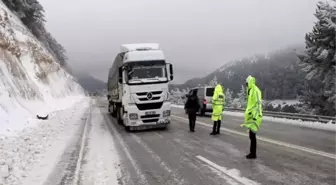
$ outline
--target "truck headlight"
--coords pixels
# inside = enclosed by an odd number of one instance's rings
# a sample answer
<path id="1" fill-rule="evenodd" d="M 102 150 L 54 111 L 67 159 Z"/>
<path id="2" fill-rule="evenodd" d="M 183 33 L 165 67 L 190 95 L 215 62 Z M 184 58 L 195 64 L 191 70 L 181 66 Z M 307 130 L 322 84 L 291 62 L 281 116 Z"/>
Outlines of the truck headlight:
<path id="1" fill-rule="evenodd" d="M 167 117 L 170 116 L 171 112 L 170 110 L 166 110 L 164 111 L 163 112 L 163 117 Z"/>
<path id="2" fill-rule="evenodd" d="M 132 120 L 137 120 L 138 118 L 138 114 L 136 113 L 130 113 L 129 115 L 129 119 Z"/>

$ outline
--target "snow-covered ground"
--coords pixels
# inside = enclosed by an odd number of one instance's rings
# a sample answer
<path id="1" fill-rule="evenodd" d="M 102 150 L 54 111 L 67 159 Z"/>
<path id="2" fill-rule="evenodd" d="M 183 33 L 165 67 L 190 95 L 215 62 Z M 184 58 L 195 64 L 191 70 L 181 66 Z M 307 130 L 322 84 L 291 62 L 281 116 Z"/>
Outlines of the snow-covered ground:
<path id="1" fill-rule="evenodd" d="M 33 184 L 37 185 L 42 183 L 47 180 L 49 174 L 51 174 L 61 157 L 66 148 L 75 135 L 78 130 L 84 123 L 85 113 L 89 106 L 89 98 L 84 98 L 72 107 L 56 113 L 47 120 L 40 121 L 33 127 L 27 127 L 25 128 L 15 136 L 0 136 L 0 184 L 12 185 L 27 184 Z"/>
<path id="2" fill-rule="evenodd" d="M 28 126 L 34 126 L 36 123 L 36 115 L 43 116 L 49 114 L 53 115 L 57 111 L 65 109 L 84 99 L 84 91 L 80 85 L 76 83 L 72 76 L 62 69 L 53 56 L 44 47 L 29 31 L 14 14 L 10 12 L 8 8 L 0 0 L 0 135 L 6 135 L 15 133 Z"/>
<path id="3" fill-rule="evenodd" d="M 264 102 L 268 102 L 267 103 L 272 105 L 274 108 L 278 107 L 279 104 L 282 107 L 286 106 L 287 104 L 288 106 L 300 104 L 299 100 L 275 100 L 269 101 L 265 100 Z"/>
<path id="4" fill-rule="evenodd" d="M 117 185 L 118 183 L 117 179 L 119 178 L 121 173 L 119 169 L 120 162 L 114 142 L 113 137 L 110 132 L 98 107 L 94 107 L 92 111 L 92 116 L 91 124 L 89 128 L 88 142 L 84 153 L 83 160 L 84 162 L 80 172 L 80 179 L 79 177 L 80 184 L 87 185 L 95 184 L 98 185 Z"/>
<path id="5" fill-rule="evenodd" d="M 315 122 L 308 121 L 296 120 L 282 118 L 278 118 L 267 116 L 263 116 L 263 120 L 275 123 L 289 124 L 302 126 L 305 127 L 314 128 L 319 129 L 336 131 L 336 125 L 331 123 L 327 123 Z M 232 116 L 243 117 L 245 113 L 239 112 L 224 111 L 223 114 L 226 115 L 230 115 Z M 179 108 L 183 109 L 185 107 L 181 105 L 172 105 L 172 107 Z"/>

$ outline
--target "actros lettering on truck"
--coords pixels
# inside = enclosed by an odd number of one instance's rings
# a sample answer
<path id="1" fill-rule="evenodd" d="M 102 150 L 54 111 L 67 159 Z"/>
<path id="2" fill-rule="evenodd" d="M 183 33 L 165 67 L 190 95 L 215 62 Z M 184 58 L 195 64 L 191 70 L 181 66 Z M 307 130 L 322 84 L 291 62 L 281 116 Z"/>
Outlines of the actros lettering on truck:
<path id="1" fill-rule="evenodd" d="M 171 104 L 169 100 L 168 82 L 173 80 L 173 65 L 166 62 L 163 51 L 161 51 L 158 44 L 144 43 L 146 44 L 130 44 L 122 45 L 120 51 L 116 57 L 112 66 L 109 71 L 108 84 L 107 82 L 109 108 L 108 109 L 112 116 L 117 118 L 119 124 L 124 124 L 127 131 L 146 128 L 159 127 L 164 128 L 171 123 Z"/>

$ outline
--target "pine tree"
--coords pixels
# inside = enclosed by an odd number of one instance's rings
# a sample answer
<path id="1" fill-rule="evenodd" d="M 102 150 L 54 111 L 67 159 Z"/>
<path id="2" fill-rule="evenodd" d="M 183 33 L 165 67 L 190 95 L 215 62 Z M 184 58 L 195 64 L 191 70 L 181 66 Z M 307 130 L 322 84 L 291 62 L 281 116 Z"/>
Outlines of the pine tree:
<path id="1" fill-rule="evenodd" d="M 215 75 L 211 81 L 210 79 L 210 83 L 209 81 L 208 86 L 216 86 L 218 83 L 217 78 Z"/>
<path id="2" fill-rule="evenodd" d="M 227 107 L 231 107 L 232 105 L 233 98 L 232 97 L 232 92 L 229 88 L 225 90 L 225 106 Z"/>
<path id="3" fill-rule="evenodd" d="M 300 60 L 299 64 L 307 74 L 306 77 L 307 80 L 321 81 L 323 84 L 323 89 L 321 94 L 321 89 L 312 89 L 305 93 L 301 98 L 309 108 L 314 109 L 317 113 L 327 115 L 335 115 L 336 113 L 335 107 L 336 95 L 336 88 L 335 84 L 336 74 L 336 45 L 335 41 L 336 27 L 336 1 L 334 0 L 334 6 L 330 3 L 321 1 L 317 5 L 315 16 L 318 20 L 314 26 L 312 32 L 308 33 L 305 38 L 306 42 L 306 49 L 304 54 L 299 54 L 298 56 Z M 316 100 L 323 101 L 315 105 Z"/>
<path id="4" fill-rule="evenodd" d="M 237 94 L 240 105 L 241 108 L 245 108 L 246 106 L 246 94 L 244 86 L 242 84 L 240 92 Z"/>

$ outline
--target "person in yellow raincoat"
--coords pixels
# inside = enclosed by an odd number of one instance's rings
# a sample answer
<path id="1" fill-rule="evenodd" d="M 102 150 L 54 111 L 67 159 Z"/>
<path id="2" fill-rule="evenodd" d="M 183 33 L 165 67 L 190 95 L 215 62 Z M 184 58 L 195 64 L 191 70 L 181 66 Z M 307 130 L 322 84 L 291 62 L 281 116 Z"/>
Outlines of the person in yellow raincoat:
<path id="1" fill-rule="evenodd" d="M 224 109 L 225 97 L 223 87 L 219 84 L 217 84 L 215 88 L 214 93 L 212 99 L 212 110 L 213 108 L 212 115 L 212 120 L 214 121 L 213 130 L 210 134 L 211 135 L 213 135 L 220 134 L 220 130 L 222 117 L 223 107 Z"/>
<path id="2" fill-rule="evenodd" d="M 257 145 L 256 136 L 262 122 L 262 94 L 260 90 L 256 85 L 255 83 L 256 81 L 254 77 L 249 75 L 246 80 L 247 92 L 247 106 L 245 111 L 244 122 L 241 126 L 246 128 L 249 129 L 250 147 L 250 153 L 245 157 L 248 159 L 254 159 L 257 157 L 256 152 Z"/>

